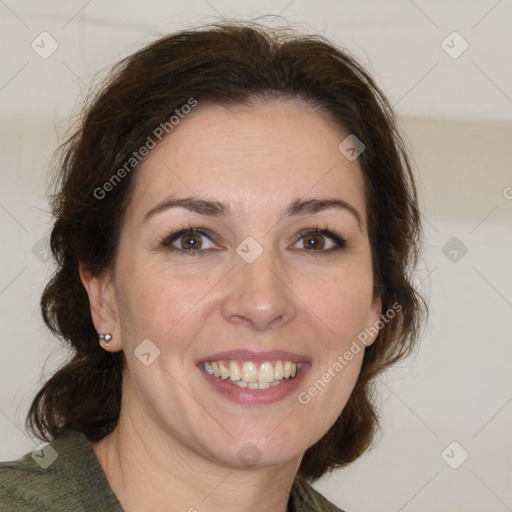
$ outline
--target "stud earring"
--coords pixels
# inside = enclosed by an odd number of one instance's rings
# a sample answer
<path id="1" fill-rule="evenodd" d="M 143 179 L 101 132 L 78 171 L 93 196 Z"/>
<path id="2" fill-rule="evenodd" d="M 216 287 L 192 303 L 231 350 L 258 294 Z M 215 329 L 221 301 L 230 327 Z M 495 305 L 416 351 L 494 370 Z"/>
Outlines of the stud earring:
<path id="1" fill-rule="evenodd" d="M 106 346 L 108 347 L 108 345 L 112 338 L 112 335 L 107 333 L 108 334 L 101 334 L 99 335 L 99 339 L 100 341 L 104 341 Z"/>

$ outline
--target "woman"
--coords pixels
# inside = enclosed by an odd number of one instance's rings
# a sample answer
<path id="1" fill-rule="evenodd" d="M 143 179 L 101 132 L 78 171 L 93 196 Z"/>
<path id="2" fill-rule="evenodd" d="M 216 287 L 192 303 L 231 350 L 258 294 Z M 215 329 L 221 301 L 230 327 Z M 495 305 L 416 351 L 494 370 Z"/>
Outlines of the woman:
<path id="1" fill-rule="evenodd" d="M 345 53 L 319 37 L 299 36 L 250 24 L 221 24 L 166 36 L 119 63 L 83 115 L 80 126 L 63 147 L 53 205 L 55 220 L 50 244 L 58 267 L 42 296 L 42 313 L 49 328 L 73 348 L 73 358 L 49 379 L 34 400 L 26 424 L 47 445 L 17 461 L 2 464 L 0 474 L 2 510 L 174 510 L 315 511 L 340 510 L 308 485 L 323 475 L 355 460 L 370 446 L 378 421 L 371 399 L 373 381 L 380 372 L 413 349 L 423 307 L 409 277 L 418 255 L 420 223 L 413 177 L 389 104 L 364 70 Z"/>

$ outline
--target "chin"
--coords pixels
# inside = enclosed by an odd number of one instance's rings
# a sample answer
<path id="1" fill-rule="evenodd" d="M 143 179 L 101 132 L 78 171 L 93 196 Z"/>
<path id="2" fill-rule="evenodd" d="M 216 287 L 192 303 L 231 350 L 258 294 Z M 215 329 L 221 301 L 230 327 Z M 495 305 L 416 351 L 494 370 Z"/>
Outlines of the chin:
<path id="1" fill-rule="evenodd" d="M 208 449 L 210 456 L 220 463 L 228 467 L 233 467 L 251 469 L 275 467 L 281 466 L 289 463 L 294 460 L 299 460 L 302 456 L 308 445 L 301 439 L 294 440 L 294 438 L 289 436 L 275 436 L 271 440 L 268 434 L 259 436 L 255 435 L 231 438 L 227 439 L 225 449 L 220 451 Z"/>

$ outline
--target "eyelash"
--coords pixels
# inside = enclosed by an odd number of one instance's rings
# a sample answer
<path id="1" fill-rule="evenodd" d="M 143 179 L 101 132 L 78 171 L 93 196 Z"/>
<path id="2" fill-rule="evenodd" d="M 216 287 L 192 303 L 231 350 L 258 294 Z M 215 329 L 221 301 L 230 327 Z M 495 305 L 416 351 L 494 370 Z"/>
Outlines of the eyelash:
<path id="1" fill-rule="evenodd" d="M 175 247 L 171 244 L 181 237 L 188 234 L 195 234 L 204 236 L 208 238 L 213 242 L 211 234 L 207 231 L 202 229 L 189 226 L 174 233 L 168 236 L 162 241 L 161 245 L 171 252 L 182 254 L 186 254 L 193 257 L 206 255 L 205 254 L 212 249 L 202 250 L 186 250 Z M 316 226 L 315 228 L 310 228 L 300 231 L 298 240 L 294 244 L 294 245 L 307 235 L 315 234 L 319 234 L 331 239 L 335 243 L 335 247 L 325 250 L 316 250 L 298 249 L 313 257 L 317 257 L 344 249 L 347 245 L 346 240 L 337 234 L 327 229 L 321 229 Z"/>
<path id="2" fill-rule="evenodd" d="M 339 251 L 346 248 L 347 244 L 346 240 L 337 234 L 329 230 L 325 229 L 321 229 L 317 226 L 314 228 L 310 228 L 303 230 L 299 233 L 299 237 L 296 243 L 306 236 L 313 234 L 319 234 L 331 239 L 334 242 L 335 246 L 329 249 L 325 250 L 317 250 L 319 251 L 303 249 L 300 251 L 306 252 L 309 256 L 313 257 L 317 257 Z"/>

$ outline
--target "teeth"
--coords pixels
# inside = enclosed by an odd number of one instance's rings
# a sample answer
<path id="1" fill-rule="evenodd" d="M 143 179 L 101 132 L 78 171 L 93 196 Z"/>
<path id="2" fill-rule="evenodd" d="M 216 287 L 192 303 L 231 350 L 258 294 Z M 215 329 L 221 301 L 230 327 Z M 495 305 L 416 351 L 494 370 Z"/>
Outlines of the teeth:
<path id="1" fill-rule="evenodd" d="M 238 365 L 235 361 L 232 361 L 230 365 L 230 373 L 229 378 L 230 376 L 231 381 L 240 381 L 241 379 L 241 371 Z"/>
<path id="2" fill-rule="evenodd" d="M 274 379 L 274 369 L 271 363 L 270 362 L 266 362 L 262 364 L 260 368 L 258 377 L 258 381 L 262 383 L 269 383 L 273 381 Z"/>
<path id="3" fill-rule="evenodd" d="M 274 377 L 276 380 L 280 380 L 283 379 L 284 375 L 284 371 L 282 362 L 280 361 L 278 361 L 275 366 L 275 370 Z"/>
<path id="4" fill-rule="evenodd" d="M 276 381 L 272 383 L 264 383 L 260 382 L 254 383 L 247 383 L 241 380 L 232 383 L 242 388 L 255 389 L 267 389 L 268 387 L 272 387 L 281 383 L 277 381 Z"/>
<path id="5" fill-rule="evenodd" d="M 206 373 L 229 381 L 242 388 L 255 389 L 266 389 L 274 386 L 296 376 L 302 365 L 299 363 L 294 363 L 290 361 L 276 361 L 274 364 L 268 361 L 261 364 L 250 361 L 245 361 L 242 365 L 242 369 L 236 361 L 205 361 L 204 366 Z"/>
<path id="6" fill-rule="evenodd" d="M 205 371 L 210 375 L 214 375 L 214 372 L 212 366 L 209 362 L 205 362 L 204 365 Z"/>
<path id="7" fill-rule="evenodd" d="M 224 365 L 222 361 L 219 362 L 219 366 L 221 377 L 221 378 L 225 380 L 225 379 L 229 378 L 230 372 Z"/>
<path id="8" fill-rule="evenodd" d="M 241 377 L 243 381 L 244 381 L 248 383 L 254 383 L 258 381 L 258 371 L 256 367 L 255 363 L 251 362 L 248 361 L 243 364 Z"/>

